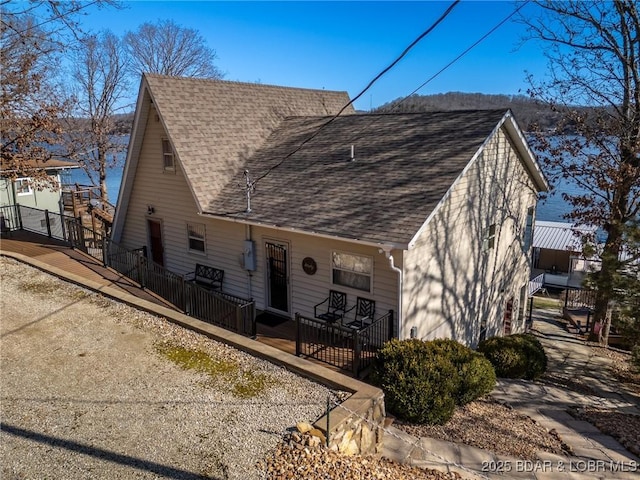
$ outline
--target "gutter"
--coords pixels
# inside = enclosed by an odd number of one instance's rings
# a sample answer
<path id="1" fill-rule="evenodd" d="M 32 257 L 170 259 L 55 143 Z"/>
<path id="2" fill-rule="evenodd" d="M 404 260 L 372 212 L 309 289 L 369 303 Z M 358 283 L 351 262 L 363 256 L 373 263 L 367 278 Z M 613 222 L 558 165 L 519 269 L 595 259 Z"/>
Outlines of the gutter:
<path id="1" fill-rule="evenodd" d="M 403 288 L 403 270 L 395 265 L 394 258 L 391 253 L 391 248 L 387 247 L 384 247 L 379 250 L 380 253 L 384 253 L 386 257 L 389 262 L 390 268 L 395 271 L 398 275 L 398 284 L 397 288 L 398 294 L 397 314 L 398 334 L 398 338 L 402 338 L 401 330 L 402 328 L 402 322 Z"/>
<path id="2" fill-rule="evenodd" d="M 286 232 L 312 236 L 338 241 L 355 243 L 388 251 L 392 249 L 403 250 L 407 250 L 409 245 L 392 242 L 393 243 L 381 243 L 344 237 L 340 237 L 335 235 L 324 234 L 306 230 L 303 230 L 291 227 L 284 227 L 243 219 L 218 215 L 204 212 L 200 212 L 198 215 L 205 217 L 253 226 L 268 228 Z"/>

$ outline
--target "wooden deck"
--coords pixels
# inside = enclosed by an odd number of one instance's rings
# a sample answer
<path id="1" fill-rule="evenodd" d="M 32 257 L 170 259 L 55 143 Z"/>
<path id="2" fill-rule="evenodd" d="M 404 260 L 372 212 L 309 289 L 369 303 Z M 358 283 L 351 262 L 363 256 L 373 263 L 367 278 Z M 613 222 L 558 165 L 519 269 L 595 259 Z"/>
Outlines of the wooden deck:
<path id="1" fill-rule="evenodd" d="M 77 275 L 102 285 L 112 287 L 135 296 L 175 310 L 179 310 L 166 301 L 110 268 L 106 268 L 97 260 L 92 257 L 70 247 L 63 242 L 34 233 L 23 231 L 14 231 L 7 237 L 0 238 L 0 252 L 12 252 L 21 254 L 70 273 Z M 294 320 L 289 320 L 274 327 L 257 323 L 257 340 L 287 353 L 295 355 L 296 345 L 295 341 L 296 327 Z M 334 366 L 308 359 L 337 372 L 348 373 Z"/>
<path id="2" fill-rule="evenodd" d="M 167 302 L 151 292 L 142 288 L 134 282 L 111 269 L 105 267 L 98 261 L 92 257 L 70 247 L 63 242 L 34 233 L 23 231 L 14 231 L 8 237 L 0 238 L 0 252 L 12 252 L 21 254 L 57 268 L 66 272 L 80 276 L 104 286 L 109 286 L 138 297 L 169 308 L 175 308 Z"/>

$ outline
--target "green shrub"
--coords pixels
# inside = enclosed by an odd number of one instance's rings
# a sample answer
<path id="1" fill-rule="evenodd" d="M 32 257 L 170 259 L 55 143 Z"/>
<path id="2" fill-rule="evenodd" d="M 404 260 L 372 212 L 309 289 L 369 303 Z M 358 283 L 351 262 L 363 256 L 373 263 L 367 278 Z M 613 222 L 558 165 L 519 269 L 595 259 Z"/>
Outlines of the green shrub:
<path id="1" fill-rule="evenodd" d="M 372 368 L 372 380 L 384 390 L 386 407 L 399 418 L 413 423 L 442 424 L 451 419 L 456 405 L 462 405 L 491 391 L 495 385 L 496 377 L 491 364 L 479 354 L 453 340 L 436 340 L 427 342 L 415 339 L 401 341 L 396 339 L 389 342 L 379 351 Z"/>
<path id="2" fill-rule="evenodd" d="M 492 364 L 498 377 L 509 378 L 518 378 L 532 380 L 538 378 L 545 372 L 547 365 L 547 360 L 544 349 L 538 339 L 530 334 L 516 334 L 503 337 L 495 337 L 482 341 L 477 348 Z"/>
<path id="3" fill-rule="evenodd" d="M 456 405 L 462 406 L 492 391 L 496 383 L 496 376 L 494 368 L 491 364 L 484 356 L 461 344 L 451 339 L 438 339 L 431 342 L 438 353 L 451 361 L 458 372 L 457 387 L 454 394 Z"/>

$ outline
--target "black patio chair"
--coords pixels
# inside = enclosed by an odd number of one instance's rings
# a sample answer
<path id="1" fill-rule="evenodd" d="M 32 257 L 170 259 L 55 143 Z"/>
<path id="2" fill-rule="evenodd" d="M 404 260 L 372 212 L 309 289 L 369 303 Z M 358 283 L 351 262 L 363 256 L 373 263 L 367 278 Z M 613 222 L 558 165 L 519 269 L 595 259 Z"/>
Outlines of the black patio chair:
<path id="1" fill-rule="evenodd" d="M 352 321 L 346 323 L 346 326 L 353 329 L 360 330 L 372 324 L 375 314 L 375 301 L 361 297 L 357 297 L 354 316 Z"/>
<path id="2" fill-rule="evenodd" d="M 329 323 L 334 323 L 342 320 L 346 312 L 347 301 L 347 297 L 345 293 L 333 290 L 330 290 L 329 297 L 314 306 L 314 316 Z M 322 306 L 326 303 L 326 310 Z"/>

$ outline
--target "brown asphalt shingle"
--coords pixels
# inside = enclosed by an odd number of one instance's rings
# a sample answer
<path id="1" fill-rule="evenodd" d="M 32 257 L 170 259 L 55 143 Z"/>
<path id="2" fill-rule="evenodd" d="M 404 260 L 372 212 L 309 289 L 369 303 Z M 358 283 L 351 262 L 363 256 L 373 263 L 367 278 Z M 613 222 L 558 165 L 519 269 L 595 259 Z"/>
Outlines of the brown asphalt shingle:
<path id="1" fill-rule="evenodd" d="M 347 93 L 222 81 L 145 75 L 151 96 L 201 210 L 206 213 L 345 238 L 407 245 L 465 167 L 505 115 L 506 110 L 440 112 L 405 114 L 354 114 L 351 106 L 339 117 L 327 124 L 349 100 Z M 259 181 L 252 197 L 252 212 L 245 215 L 246 201 L 243 172 L 247 168 L 253 179 L 260 178 L 277 164 L 275 169 Z M 349 162 L 351 144 L 355 146 L 355 162 Z M 317 136 L 305 143 L 324 124 Z"/>
<path id="2" fill-rule="evenodd" d="M 203 210 L 209 210 L 219 202 L 218 194 L 222 187 L 233 179 L 238 170 L 278 126 L 285 117 L 296 116 L 334 115 L 350 101 L 347 92 L 339 92 L 293 88 L 245 83 L 175 77 L 147 74 L 145 76 L 152 98 L 181 164 L 188 178 L 197 201 Z M 353 113 L 353 107 L 345 109 L 345 114 Z"/>
<path id="3" fill-rule="evenodd" d="M 252 198 L 252 213 L 244 214 L 246 204 L 244 190 L 237 185 L 242 182 L 242 169 L 237 170 L 234 180 L 227 183 L 222 191 L 220 204 L 206 212 L 248 219 L 258 222 L 340 237 L 382 243 L 388 242 L 406 244 L 410 241 L 459 175 L 505 115 L 505 110 L 406 114 L 370 114 L 341 116 L 323 128 L 318 135 L 290 157 L 285 158 L 331 118 L 289 118 L 269 137 L 265 145 L 249 158 L 245 165 L 253 178 L 259 178 L 272 167 L 284 159 L 283 163 L 258 182 Z M 350 163 L 351 144 L 355 149 L 355 161 Z"/>

